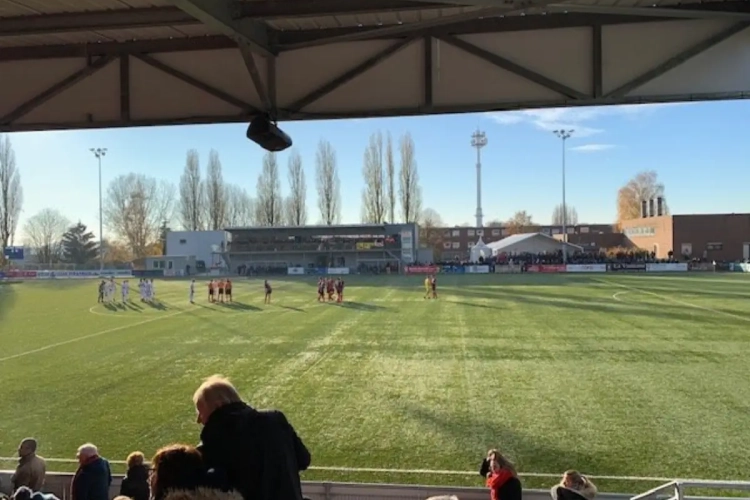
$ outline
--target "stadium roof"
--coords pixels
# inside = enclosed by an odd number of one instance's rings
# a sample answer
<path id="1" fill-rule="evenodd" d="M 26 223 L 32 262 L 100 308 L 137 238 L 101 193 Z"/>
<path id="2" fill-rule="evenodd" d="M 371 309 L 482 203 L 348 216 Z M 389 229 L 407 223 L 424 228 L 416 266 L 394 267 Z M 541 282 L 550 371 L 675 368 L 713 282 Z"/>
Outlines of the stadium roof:
<path id="1" fill-rule="evenodd" d="M 728 98 L 747 89 L 738 75 L 695 82 L 714 69 L 702 63 L 665 83 L 658 79 L 715 46 L 741 34 L 750 20 L 750 2 L 732 0 L 465 0 L 0 0 L 0 131 L 11 131 L 198 123 L 244 122 L 262 112 L 281 120 L 410 115 L 563 106 Z M 724 58 L 739 65 L 739 56 L 732 52 Z"/>

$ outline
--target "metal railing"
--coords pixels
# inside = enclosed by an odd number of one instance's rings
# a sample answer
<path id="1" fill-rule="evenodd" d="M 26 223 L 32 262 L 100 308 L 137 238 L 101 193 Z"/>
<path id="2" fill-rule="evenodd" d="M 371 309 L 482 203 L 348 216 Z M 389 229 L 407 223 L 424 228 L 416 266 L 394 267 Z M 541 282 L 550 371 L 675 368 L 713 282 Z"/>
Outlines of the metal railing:
<path id="1" fill-rule="evenodd" d="M 750 491 L 750 482 L 740 481 L 702 481 L 680 480 L 674 480 L 633 497 L 631 500 L 683 500 L 686 498 L 685 491 L 687 489 L 720 490 L 729 491 Z"/>

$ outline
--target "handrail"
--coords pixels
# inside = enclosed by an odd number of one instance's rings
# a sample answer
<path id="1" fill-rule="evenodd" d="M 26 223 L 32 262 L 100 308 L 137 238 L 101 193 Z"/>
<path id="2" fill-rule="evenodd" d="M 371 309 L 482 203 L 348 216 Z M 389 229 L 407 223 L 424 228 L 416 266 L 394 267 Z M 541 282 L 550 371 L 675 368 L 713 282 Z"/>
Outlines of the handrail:
<path id="1" fill-rule="evenodd" d="M 647 500 L 671 493 L 666 500 L 684 500 L 685 496 L 684 489 L 690 488 L 750 491 L 750 482 L 746 481 L 715 481 L 707 480 L 703 481 L 681 480 L 675 480 L 654 488 L 631 498 L 631 500 Z"/>

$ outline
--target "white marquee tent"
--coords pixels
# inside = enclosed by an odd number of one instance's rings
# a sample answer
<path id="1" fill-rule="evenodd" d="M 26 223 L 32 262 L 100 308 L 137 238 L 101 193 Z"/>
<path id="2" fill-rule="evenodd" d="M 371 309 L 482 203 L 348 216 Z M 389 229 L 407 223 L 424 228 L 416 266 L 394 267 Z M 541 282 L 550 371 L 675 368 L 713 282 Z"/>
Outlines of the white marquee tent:
<path id="1" fill-rule="evenodd" d="M 481 257 L 485 261 L 490 258 L 493 254 L 492 249 L 487 245 L 483 241 L 481 236 L 478 241 L 470 250 L 470 262 L 474 263 L 479 262 Z"/>

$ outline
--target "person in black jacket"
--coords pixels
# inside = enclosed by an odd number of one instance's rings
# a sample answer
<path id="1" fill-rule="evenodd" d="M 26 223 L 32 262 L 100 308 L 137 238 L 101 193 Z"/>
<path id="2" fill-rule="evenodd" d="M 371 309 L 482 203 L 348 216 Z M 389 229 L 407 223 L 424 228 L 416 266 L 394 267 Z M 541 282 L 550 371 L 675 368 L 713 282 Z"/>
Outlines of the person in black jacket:
<path id="1" fill-rule="evenodd" d="M 200 448 L 206 468 L 213 469 L 224 477 L 229 487 L 238 491 L 245 500 L 303 500 L 299 473 L 309 467 L 311 460 L 309 452 L 283 413 L 279 411 L 258 411 L 242 401 L 237 391 L 228 379 L 216 375 L 205 380 L 195 393 L 193 399 L 196 408 L 198 423 L 203 425 Z"/>
<path id="2" fill-rule="evenodd" d="M 79 447 L 77 454 L 79 462 L 79 466 L 71 484 L 71 500 L 109 500 L 109 490 L 112 480 L 109 462 L 103 458 L 99 456 L 97 447 L 92 444 L 88 443 Z"/>
<path id="3" fill-rule="evenodd" d="M 144 455 L 140 452 L 133 452 L 126 458 L 127 470 L 126 477 L 122 480 L 120 491 L 120 495 L 131 498 L 133 500 L 149 500 L 150 496 L 149 477 L 149 470 L 145 463 Z"/>

